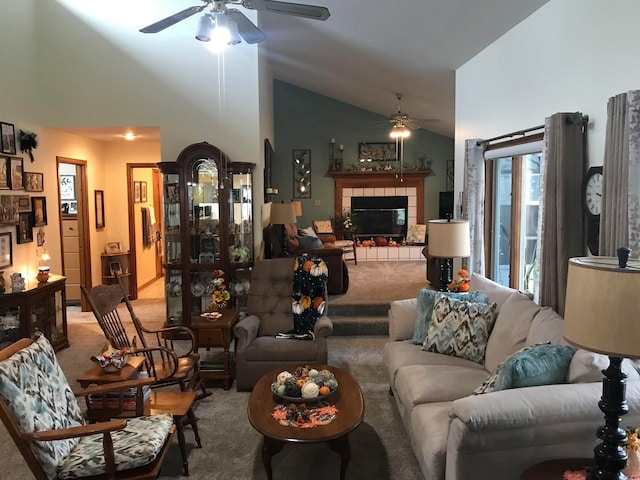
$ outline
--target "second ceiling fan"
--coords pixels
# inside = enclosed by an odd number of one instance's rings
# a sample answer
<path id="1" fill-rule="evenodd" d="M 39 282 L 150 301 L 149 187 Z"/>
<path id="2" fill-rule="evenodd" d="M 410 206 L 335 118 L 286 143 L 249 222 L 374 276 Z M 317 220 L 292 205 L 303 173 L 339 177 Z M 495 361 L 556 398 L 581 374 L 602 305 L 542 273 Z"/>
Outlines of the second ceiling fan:
<path id="1" fill-rule="evenodd" d="M 266 39 L 266 35 L 248 18 L 239 10 L 232 8 L 227 8 L 227 5 L 236 5 L 253 10 L 278 13 L 318 20 L 326 20 L 330 15 L 329 10 L 325 7 L 270 0 L 224 0 L 220 1 L 208 0 L 202 0 L 204 4 L 187 8 L 139 30 L 143 33 L 157 33 L 208 8 L 208 12 L 201 17 L 196 35 L 196 39 L 207 42 L 211 40 L 214 30 L 219 27 L 225 27 L 230 34 L 229 44 L 236 44 L 240 42 L 240 37 L 247 43 L 251 44 L 258 43 Z"/>
<path id="2" fill-rule="evenodd" d="M 401 103 L 403 96 L 401 93 L 394 93 L 398 101 L 398 109 L 397 113 L 393 114 L 389 117 L 389 121 L 393 125 L 391 133 L 392 138 L 401 137 L 407 137 L 410 133 L 408 129 L 416 130 L 414 129 L 424 128 L 422 124 L 425 123 L 437 122 L 439 119 L 413 119 L 407 114 L 402 112 Z"/>

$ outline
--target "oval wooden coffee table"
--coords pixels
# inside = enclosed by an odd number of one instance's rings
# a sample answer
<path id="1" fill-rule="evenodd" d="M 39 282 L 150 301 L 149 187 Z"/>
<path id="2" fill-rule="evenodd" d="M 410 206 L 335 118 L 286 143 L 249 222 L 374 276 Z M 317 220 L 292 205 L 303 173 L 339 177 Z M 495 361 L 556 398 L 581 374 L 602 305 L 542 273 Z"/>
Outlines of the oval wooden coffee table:
<path id="1" fill-rule="evenodd" d="M 291 371 L 301 365 L 287 365 L 269 372 L 258 381 L 253 389 L 248 402 L 248 417 L 251 424 L 263 437 L 262 456 L 263 463 L 269 480 L 273 479 L 271 464 L 271 460 L 274 455 L 282 450 L 285 443 L 306 443 L 327 442 L 330 448 L 338 453 L 341 457 L 340 478 L 344 480 L 351 454 L 348 434 L 361 424 L 364 414 L 364 402 L 361 390 L 355 379 L 348 373 L 336 367 L 316 364 L 309 365 L 319 370 L 327 369 L 334 373 L 339 385 L 338 389 L 325 400 L 338 408 L 338 412 L 333 421 L 328 424 L 311 428 L 299 428 L 282 425 L 271 416 L 274 406 L 281 401 L 271 392 L 271 385 L 280 371 L 287 370 Z"/>

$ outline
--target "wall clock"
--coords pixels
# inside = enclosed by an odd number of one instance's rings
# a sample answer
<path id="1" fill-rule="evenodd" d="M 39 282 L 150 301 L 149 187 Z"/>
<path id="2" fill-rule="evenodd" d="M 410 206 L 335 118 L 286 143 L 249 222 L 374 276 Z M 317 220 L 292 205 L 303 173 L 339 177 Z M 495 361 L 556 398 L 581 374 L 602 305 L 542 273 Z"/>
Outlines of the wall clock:
<path id="1" fill-rule="evenodd" d="M 587 245 L 592 255 L 599 255 L 599 236 L 600 216 L 602 204 L 603 178 L 603 166 L 597 166 L 595 167 L 590 167 L 584 180 L 583 195 L 583 204 L 587 221 Z"/>

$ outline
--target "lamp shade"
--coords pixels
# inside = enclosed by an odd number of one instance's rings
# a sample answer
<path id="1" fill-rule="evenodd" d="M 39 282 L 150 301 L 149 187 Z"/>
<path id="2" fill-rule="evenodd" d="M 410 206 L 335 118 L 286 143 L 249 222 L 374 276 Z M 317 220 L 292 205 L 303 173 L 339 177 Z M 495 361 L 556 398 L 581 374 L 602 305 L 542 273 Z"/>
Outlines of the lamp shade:
<path id="1" fill-rule="evenodd" d="M 271 224 L 296 224 L 295 206 L 291 201 L 289 203 L 272 203 L 271 207 L 270 220 Z"/>
<path id="2" fill-rule="evenodd" d="M 564 319 L 564 336 L 567 341 L 577 347 L 599 353 L 619 357 L 640 358 L 640 301 L 638 297 L 640 290 L 640 261 L 629 260 L 626 268 L 619 267 L 617 257 L 573 257 L 569 262 Z"/>
<path id="3" fill-rule="evenodd" d="M 470 237 L 469 222 L 465 220 L 450 220 L 439 219 L 428 221 L 428 239 L 429 255 L 434 257 L 447 258 L 466 257 L 470 256 Z"/>

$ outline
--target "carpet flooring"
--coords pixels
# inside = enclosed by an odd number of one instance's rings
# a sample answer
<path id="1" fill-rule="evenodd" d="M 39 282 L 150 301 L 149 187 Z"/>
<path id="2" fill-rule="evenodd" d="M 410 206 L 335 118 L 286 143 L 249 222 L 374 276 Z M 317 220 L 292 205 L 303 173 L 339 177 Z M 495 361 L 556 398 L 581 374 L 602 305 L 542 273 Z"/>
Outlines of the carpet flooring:
<path id="1" fill-rule="evenodd" d="M 365 415 L 363 423 L 350 435 L 352 458 L 346 473 L 349 480 L 417 480 L 423 478 L 398 414 L 394 399 L 388 394 L 388 384 L 382 361 L 382 349 L 387 339 L 382 336 L 343 337 L 334 336 L 329 338 L 329 363 L 348 371 L 360 384 L 365 400 Z M 249 392 L 235 392 L 235 383 L 230 390 L 211 388 L 213 395 L 198 402 L 195 408 L 203 449 L 195 448 L 192 432 L 188 427 L 185 432 L 191 480 L 246 479 L 262 480 L 267 478 L 261 460 L 261 437 L 250 425 L 247 419 L 246 410 Z M 274 479 L 309 480 L 339 478 L 339 457 L 324 444 L 288 445 L 273 458 Z M 99 351 L 105 340 L 96 324 L 78 322 L 69 326 L 69 338 L 71 346 L 58 352 L 58 359 L 73 388 L 78 386 L 75 380 L 89 365 L 89 356 Z M 0 428 L 0 471 L 5 472 L 0 477 L 18 480 L 32 478 L 23 459 L 4 428 Z M 181 457 L 176 443 L 171 449 L 160 478 L 171 479 L 182 476 Z"/>

